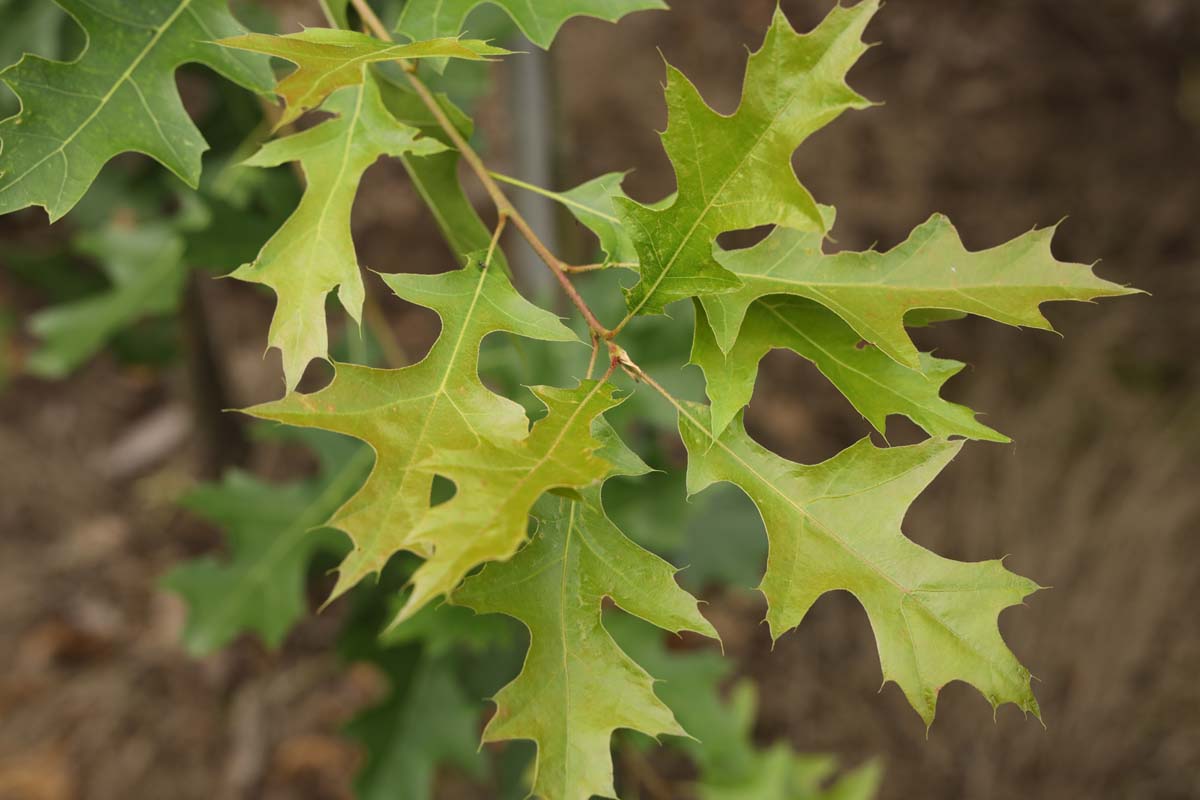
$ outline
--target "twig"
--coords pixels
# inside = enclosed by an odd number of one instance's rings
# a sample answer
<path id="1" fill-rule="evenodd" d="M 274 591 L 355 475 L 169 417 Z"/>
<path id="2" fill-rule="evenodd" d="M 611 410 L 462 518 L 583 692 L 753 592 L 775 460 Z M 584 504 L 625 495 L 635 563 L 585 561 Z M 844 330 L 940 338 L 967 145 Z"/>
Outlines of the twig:
<path id="1" fill-rule="evenodd" d="M 372 30 L 377 37 L 389 41 L 393 40 L 382 22 L 365 0 L 351 0 L 352 4 L 358 13 L 363 22 Z"/>
<path id="2" fill-rule="evenodd" d="M 602 379 L 607 380 L 618 366 L 636 380 L 642 380 L 665 397 L 682 412 L 686 413 L 681 404 L 664 388 L 648 376 L 613 339 L 628 322 L 631 316 L 624 318 L 616 329 L 610 330 L 600 323 L 576 289 L 568 276 L 571 267 L 554 255 L 535 233 L 497 184 L 497 179 L 531 190 L 557 197 L 555 193 L 490 171 L 448 117 L 430 90 L 417 75 L 415 65 L 406 59 L 399 61 L 413 89 L 481 183 L 495 206 L 500 219 L 492 245 L 493 249 L 503 226 L 511 222 L 551 271 L 567 296 L 580 312 L 592 333 L 594 344 L 590 375 L 598 357 L 600 340 L 606 342 L 609 355 L 609 367 Z M 349 0 L 365 24 L 381 40 L 392 42 L 392 36 L 365 0 Z M 581 271 L 586 271 L 596 265 L 586 265 Z M 608 219 L 617 220 L 609 215 L 600 214 Z"/>
<path id="3" fill-rule="evenodd" d="M 502 218 L 507 217 L 536 253 L 547 265 L 572 303 L 576 306 L 593 332 L 606 339 L 611 338 L 608 329 L 601 324 L 579 294 L 564 271 L 565 264 L 552 253 L 536 234 L 493 179 L 485 164 L 454 125 L 424 82 L 417 76 L 415 67 L 411 61 L 401 60 L 401 64 L 411 86 L 468 165 L 480 181 Z M 367 25 L 379 39 L 393 41 L 390 33 L 364 0 L 350 0 Z"/>

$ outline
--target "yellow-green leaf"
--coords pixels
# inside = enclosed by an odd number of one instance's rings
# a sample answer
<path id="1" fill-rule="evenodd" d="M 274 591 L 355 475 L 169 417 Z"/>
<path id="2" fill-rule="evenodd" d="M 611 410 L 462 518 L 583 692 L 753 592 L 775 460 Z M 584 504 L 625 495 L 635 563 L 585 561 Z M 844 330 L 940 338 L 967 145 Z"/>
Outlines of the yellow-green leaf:
<path id="1" fill-rule="evenodd" d="M 572 389 L 533 387 L 534 393 L 548 408 L 548 414 L 536 423 L 525 440 L 514 442 L 483 438 L 475 448 L 460 450 L 436 450 L 420 464 L 421 471 L 446 477 L 455 483 L 455 497 L 429 511 L 411 536 L 430 554 L 412 577 L 413 590 L 397 618 L 397 623 L 410 616 L 435 597 L 451 593 L 471 569 L 483 563 L 509 559 L 526 540 L 529 516 L 534 503 L 550 489 L 578 489 L 603 478 L 611 468 L 610 462 L 596 452 L 604 443 L 592 434 L 593 423 L 601 413 L 619 404 L 611 384 L 589 380 Z"/>
<path id="2" fill-rule="evenodd" d="M 511 52 L 479 40 L 451 38 L 441 38 L 404 44 L 393 44 L 358 32 L 328 28 L 310 28 L 298 33 L 285 35 L 249 34 L 223 39 L 217 42 L 225 47 L 279 57 L 295 63 L 297 68 L 278 83 L 274 91 L 285 101 L 285 109 L 277 125 L 282 126 L 293 121 L 307 111 L 318 107 L 331 94 L 339 89 L 362 84 L 365 65 L 390 61 L 449 57 L 479 61 Z"/>
<path id="3" fill-rule="evenodd" d="M 813 466 L 798 465 L 773 454 L 750 439 L 738 417 L 719 438 L 713 438 L 706 406 L 680 406 L 680 431 L 688 451 L 688 491 L 693 494 L 719 481 L 737 484 L 758 506 L 770 541 L 767 569 L 760 587 L 769 602 L 767 619 L 774 639 L 798 625 L 823 593 L 844 588 L 864 605 L 876 638 L 884 680 L 896 682 L 927 725 L 933 722 L 938 694 L 948 681 L 961 680 L 975 686 L 994 706 L 1012 702 L 1027 712 L 1040 713 L 1030 685 L 1030 674 L 1005 645 L 998 628 L 998 614 L 1040 588 L 1033 582 L 1009 572 L 999 560 L 967 564 L 943 558 L 905 538 L 899 526 L 909 505 L 958 452 L 962 443 L 935 439 L 909 447 L 877 448 L 866 438 L 826 462 Z"/>
<path id="4" fill-rule="evenodd" d="M 472 263 L 461 269 L 438 275 L 399 274 L 382 276 L 399 298 L 434 309 L 442 320 L 442 333 L 421 362 L 402 369 L 378 369 L 340 363 L 329 386 L 311 395 L 293 393 L 278 401 L 249 408 L 246 413 L 298 426 L 319 428 L 353 436 L 370 444 L 377 460 L 364 486 L 334 514 L 328 525 L 345 532 L 355 545 L 338 570 L 338 581 L 331 597 L 340 595 L 368 575 L 378 573 L 391 556 L 403 550 L 425 553 L 426 549 L 413 537 L 417 525 L 429 506 L 433 475 L 416 466 L 433 451 L 474 448 L 483 437 L 517 442 L 528 435 L 528 421 L 521 406 L 488 390 L 478 378 L 479 345 L 487 334 L 498 331 L 549 341 L 576 341 L 576 337 L 556 316 L 529 303 L 515 291 L 501 270 Z"/>
<path id="5" fill-rule="evenodd" d="M 668 66 L 667 88 L 668 126 L 661 139 L 676 173 L 678 196 L 667 208 L 647 207 L 625 198 L 615 201 L 640 255 L 640 281 L 626 292 L 630 315 L 660 313 L 668 303 L 693 296 L 725 292 L 738 288 L 742 282 L 713 258 L 717 235 L 727 231 L 773 224 L 819 233 L 826 229 L 820 211 L 808 191 L 799 183 L 789 164 L 793 152 L 806 138 L 848 109 L 865 107 L 869 103 L 845 84 L 845 75 L 865 50 L 861 33 L 877 9 L 879 0 L 864 0 L 852 8 L 835 8 L 820 26 L 804 36 L 796 32 L 779 9 L 761 47 L 748 61 L 741 104 L 734 114 L 724 117 L 707 106 L 694 86 L 677 70 Z"/>
<path id="6" fill-rule="evenodd" d="M 773 296 L 756 300 L 749 308 L 734 345 L 726 354 L 718 346 L 701 303 L 697 301 L 691 361 L 704 371 L 711 405 L 712 434 L 719 436 L 741 409 L 749 403 L 754 390 L 760 360 L 774 348 L 787 348 L 811 362 L 830 380 L 876 430 L 885 434 L 887 417 L 894 414 L 906 416 L 935 437 L 962 436 L 973 439 L 1006 442 L 1008 438 L 976 420 L 973 410 L 940 397 L 941 386 L 964 368 L 964 363 L 920 353 L 920 368 L 914 371 L 888 357 L 875 346 L 863 344 L 858 334 L 830 310 L 799 297 Z"/>
<path id="7" fill-rule="evenodd" d="M 1056 261 L 1050 249 L 1054 228 L 1034 230 L 1004 244 L 977 253 L 966 250 L 953 226 L 944 216 L 935 214 L 893 250 L 823 254 L 821 236 L 779 228 L 754 248 L 723 253 L 720 262 L 743 282 L 743 288 L 722 296 L 701 298 L 718 344 L 726 353 L 732 348 L 747 308 L 756 298 L 771 294 L 791 294 L 812 299 L 837 314 L 863 338 L 903 365 L 920 370 L 921 358 L 905 329 L 905 314 L 918 309 L 940 309 L 970 313 L 1008 324 L 1051 330 L 1051 326 L 1039 310 L 1040 303 L 1058 300 L 1087 300 L 1137 291 L 1096 277 L 1089 266 Z"/>
<path id="8" fill-rule="evenodd" d="M 483 613 L 501 613 L 520 619 L 530 631 L 530 646 L 521 674 L 494 697 L 498 709 L 484 732 L 484 741 L 530 739 L 538 745 L 533 792 L 546 800 L 586 800 L 592 796 L 615 797 L 610 742 L 614 730 L 627 727 L 652 736 L 663 734 L 686 735 L 669 708 L 654 694 L 653 679 L 616 644 L 602 623 L 602 606 L 606 596 L 627 612 L 674 633 L 685 630 L 716 638 L 716 632 L 699 612 L 696 600 L 676 584 L 673 566 L 630 541 L 608 518 L 602 507 L 600 483 L 582 490 L 578 499 L 548 495 L 534 507 L 540 526 L 533 540 L 508 562 L 490 564 L 456 590 L 453 600 Z M 602 453 L 615 464 L 610 474 L 642 475 L 649 470 L 621 442 L 605 422 L 593 427 L 593 433 L 607 443 Z"/>
<path id="9" fill-rule="evenodd" d="M 252 166 L 270 167 L 299 160 L 307 179 L 307 188 L 296 210 L 263 247 L 255 261 L 238 268 L 231 276 L 272 287 L 278 299 L 268 338 L 269 344 L 281 350 L 287 391 L 295 388 L 310 360 L 327 356 L 328 342 L 324 307 L 328 293 L 336 288 L 341 304 L 354 320 L 359 320 L 365 292 L 350 227 L 352 208 L 362 174 L 382 155 L 439 153 L 446 147 L 435 139 L 419 136 L 418 130 L 398 122 L 385 107 L 374 79 L 366 79 L 360 84 L 342 89 L 330 97 L 324 108 L 337 116 L 307 130 L 266 144 L 245 163 Z"/>

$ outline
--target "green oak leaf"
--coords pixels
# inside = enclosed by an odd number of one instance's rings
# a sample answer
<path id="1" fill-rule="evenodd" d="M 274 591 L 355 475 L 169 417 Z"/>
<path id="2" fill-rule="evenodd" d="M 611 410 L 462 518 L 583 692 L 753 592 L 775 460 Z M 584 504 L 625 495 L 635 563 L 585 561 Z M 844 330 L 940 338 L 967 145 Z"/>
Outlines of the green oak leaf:
<path id="1" fill-rule="evenodd" d="M 371 451 L 335 436 L 307 434 L 303 437 L 319 455 L 320 469 L 314 478 L 283 485 L 268 484 L 238 469 L 227 472 L 220 483 L 203 485 L 188 493 L 183 505 L 224 528 L 231 553 L 226 563 L 207 556 L 179 566 L 166 576 L 163 584 L 183 597 L 189 608 L 183 639 L 188 650 L 201 656 L 221 648 L 243 632 L 256 631 L 268 646 L 277 647 L 306 609 L 305 579 L 314 552 L 340 543 L 331 531 L 321 529 L 328 517 L 362 482 L 371 463 Z"/>
<path id="2" fill-rule="evenodd" d="M 414 40 L 459 35 L 468 15 L 477 6 L 491 4 L 499 7 L 507 13 L 531 42 L 544 49 L 550 46 L 558 31 L 567 20 L 576 16 L 589 16 L 613 22 L 634 11 L 666 8 L 666 4 L 659 0 L 518 0 L 409 0 L 404 6 L 396 26 L 396 31 Z"/>
<path id="3" fill-rule="evenodd" d="M 378 84 L 385 104 L 399 122 L 418 128 L 423 135 L 442 141 L 448 148 L 443 152 L 420 157 L 405 155 L 399 157 L 413 184 L 432 213 L 443 236 L 462 262 L 471 254 L 489 248 L 492 230 L 484 224 L 462 187 L 458 168 L 460 157 L 443 129 L 422 101 L 405 82 L 393 82 L 389 76 L 377 73 Z M 473 132 L 473 121 L 443 94 L 435 93 L 435 97 L 448 117 L 463 136 L 469 139 Z M 348 0 L 320 0 L 329 24 L 348 27 L 347 9 Z M 503 252 L 498 247 L 493 253 L 492 263 L 508 272 L 508 267 Z"/>
<path id="4" fill-rule="evenodd" d="M 975 563 L 955 562 L 930 552 L 902 535 L 900 524 L 906 509 L 961 448 L 961 441 L 930 440 L 914 446 L 877 449 L 867 438 L 818 466 L 799 465 L 775 455 L 748 438 L 739 416 L 718 439 L 712 436 L 707 406 L 679 406 L 680 431 L 689 454 L 687 482 L 691 495 L 717 482 L 733 482 L 755 502 L 765 523 L 770 546 L 766 572 L 760 587 L 768 602 L 767 621 L 774 639 L 798 625 L 814 602 L 825 592 L 844 588 L 863 604 L 875 633 L 884 679 L 896 682 L 928 726 L 933 722 L 938 693 L 947 682 L 960 679 L 976 687 L 995 706 L 1010 702 L 1041 717 L 1027 671 L 1004 644 L 996 620 L 1002 609 L 1019 604 L 1039 586 L 1008 571 L 999 560 Z"/>
<path id="5" fill-rule="evenodd" d="M 441 335 L 421 362 L 401 369 L 386 370 L 336 363 L 334 378 L 326 388 L 311 394 L 291 394 L 278 401 L 246 409 L 248 414 L 297 426 L 326 429 L 366 441 L 376 453 L 377 462 L 363 487 L 333 515 L 327 524 L 348 534 L 355 547 L 338 568 L 338 580 L 330 599 L 337 597 L 368 575 L 379 573 L 392 555 L 403 550 L 426 552 L 413 536 L 417 525 L 429 507 L 433 476 L 417 466 L 431 452 L 475 447 L 481 438 L 492 437 L 508 442 L 521 440 L 528 435 L 528 421 L 520 405 L 488 390 L 479 379 L 477 364 L 481 342 L 489 333 L 501 331 L 529 338 L 563 342 L 578 340 L 558 317 L 530 303 L 518 294 L 501 270 L 469 262 L 465 268 L 437 275 L 398 274 L 381 276 L 401 299 L 434 309 L 442 320 Z"/>
<path id="6" fill-rule="evenodd" d="M 1053 257 L 1050 247 L 1055 228 L 1034 230 L 998 247 L 976 252 L 966 250 L 953 226 L 944 216 L 935 214 L 893 250 L 823 254 L 821 236 L 779 228 L 753 248 L 722 253 L 721 264 L 744 283 L 741 289 L 728 294 L 701 298 L 718 345 L 727 353 L 733 346 L 747 308 L 756 298 L 771 294 L 793 294 L 821 303 L 847 322 L 860 336 L 909 369 L 921 370 L 921 356 L 905 330 L 905 314 L 918 309 L 941 309 L 980 315 L 1006 324 L 1053 330 L 1039 309 L 1040 303 L 1057 300 L 1082 300 L 1134 293 L 1132 289 L 1097 278 L 1088 265 L 1060 262 Z"/>
<path id="7" fill-rule="evenodd" d="M 838 765 L 832 756 L 797 753 L 784 742 L 760 750 L 755 744 L 753 730 L 758 705 L 754 682 L 743 679 L 734 684 L 727 701 L 722 699 L 722 687 L 733 671 L 733 662 L 710 650 L 679 651 L 666 648 L 661 632 L 633 618 L 610 614 L 604 622 L 620 645 L 659 682 L 656 689 L 691 738 L 669 740 L 670 746 L 683 750 L 696 764 L 700 774 L 695 789 L 701 800 L 867 800 L 874 796 L 883 774 L 878 762 L 868 762 L 831 782 Z"/>
<path id="8" fill-rule="evenodd" d="M 805 35 L 797 34 L 779 8 L 762 46 L 748 61 L 741 104 L 732 116 L 722 116 L 707 106 L 694 86 L 677 70 L 669 66 L 666 90 L 668 126 L 661 139 L 675 171 L 679 196 L 666 208 L 648 207 L 627 199 L 617 199 L 617 206 L 640 254 L 640 280 L 625 294 L 630 315 L 659 313 L 674 300 L 735 290 L 742 282 L 714 259 L 713 249 L 719 233 L 771 224 L 820 233 L 826 229 L 818 206 L 790 168 L 791 155 L 806 138 L 847 110 L 866 107 L 869 103 L 845 84 L 845 75 L 867 47 L 861 41 L 862 31 L 878 8 L 878 0 L 864 0 L 852 8 L 836 7 L 817 28 Z"/>
<path id="9" fill-rule="evenodd" d="M 347 726 L 346 733 L 366 747 L 366 759 L 355 780 L 355 797 L 359 800 L 432 800 L 438 765 L 452 765 L 477 778 L 485 776 L 486 760 L 477 747 L 480 709 L 466 697 L 447 661 L 405 650 L 401 652 L 384 651 L 375 658 L 391 681 L 392 691 L 382 703 L 359 714 Z"/>
<path id="10" fill-rule="evenodd" d="M 631 237 L 620 219 L 615 203 L 619 199 L 628 200 L 621 186 L 626 173 L 614 172 L 602 175 L 571 189 L 559 192 L 536 186 L 508 176 L 497 175 L 497 179 L 549 198 L 561 204 L 581 224 L 594 233 L 605 256 L 604 264 L 632 269 L 638 268 L 638 253 Z M 658 209 L 668 207 L 676 196 L 672 194 L 650 207 Z"/>
<path id="11" fill-rule="evenodd" d="M 134 226 L 113 224 L 80 237 L 76 249 L 96 259 L 111 283 L 111 287 L 99 294 L 37 312 L 30 321 L 30 330 L 41 339 L 41 346 L 30 355 L 27 365 L 31 373 L 56 379 L 69 373 L 100 350 L 116 333 L 133 322 L 148 316 L 170 313 L 176 309 L 187 273 L 184 238 L 174 226 L 161 221 L 151 221 Z"/>
<path id="12" fill-rule="evenodd" d="M 242 86 L 265 93 L 273 82 L 267 58 L 231 52 L 211 44 L 214 38 L 243 32 L 227 8 L 227 0 L 144 0 L 135 4 L 120 0 L 56 0 L 85 30 L 89 42 L 78 59 L 67 63 L 29 55 L 0 73 L 0 77 L 21 99 L 21 112 L 0 122 L 0 215 L 34 205 L 44 207 L 51 221 L 59 219 L 79 201 L 107 161 L 129 150 L 150 155 L 194 188 L 199 183 L 202 154 L 208 146 L 184 109 L 175 84 L 174 71 L 184 63 L 201 63 Z"/>
<path id="13" fill-rule="evenodd" d="M 307 111 L 319 107 L 329 95 L 340 89 L 361 84 L 365 77 L 364 65 L 391 61 L 451 57 L 477 61 L 510 54 L 507 50 L 492 46 L 483 41 L 453 38 L 441 38 L 404 44 L 394 44 L 354 31 L 325 28 L 310 28 L 297 33 L 280 36 L 254 33 L 222 39 L 218 43 L 225 47 L 284 58 L 298 67 L 278 83 L 274 90 L 286 103 L 276 127 L 291 123 Z"/>
<path id="14" fill-rule="evenodd" d="M 308 184 L 296 210 L 263 247 L 255 261 L 235 269 L 231 277 L 270 286 L 278 296 L 268 342 L 281 351 L 287 391 L 294 390 L 310 360 L 327 356 L 328 338 L 325 319 L 325 303 L 328 293 L 336 288 L 341 305 L 356 322 L 360 318 L 364 289 L 351 232 L 351 212 L 361 176 L 381 155 L 432 154 L 446 149 L 440 141 L 420 136 L 417 129 L 398 123 L 385 107 L 374 79 L 365 79 L 361 84 L 338 90 L 323 107 L 337 116 L 305 131 L 267 143 L 245 163 L 252 166 L 271 167 L 292 161 L 301 162 Z"/>
<path id="15" fill-rule="evenodd" d="M 637 266 L 638 255 L 632 239 L 620 220 L 614 202 L 616 198 L 627 198 L 620 186 L 626 174 L 617 172 L 605 174 L 555 196 L 577 220 L 597 236 L 607 263 Z"/>
<path id="16" fill-rule="evenodd" d="M 944 383 L 963 369 L 964 363 L 920 353 L 920 370 L 913 370 L 895 361 L 874 346 L 864 345 L 856 332 L 831 311 L 811 301 L 796 297 L 772 296 L 755 301 L 748 310 L 734 346 L 726 354 L 719 348 L 700 302 L 696 301 L 696 321 L 691 361 L 705 372 L 714 436 L 719 436 L 742 408 L 751 401 L 760 360 L 774 348 L 787 348 L 811 362 L 829 379 L 875 429 L 885 435 L 888 415 L 904 415 L 935 437 L 963 436 L 972 439 L 1007 442 L 1009 438 L 976 421 L 973 410 L 945 400 L 938 394 Z"/>
<path id="17" fill-rule="evenodd" d="M 549 413 L 533 425 L 527 438 L 517 441 L 482 438 L 473 449 L 437 449 L 418 466 L 429 475 L 439 474 L 455 483 L 456 493 L 450 500 L 429 510 L 411 536 L 429 555 L 412 576 L 412 591 L 395 621 L 400 623 L 438 595 L 450 595 L 470 570 L 486 562 L 508 560 L 527 539 L 529 515 L 536 500 L 552 489 L 578 489 L 605 477 L 612 465 L 597 451 L 606 443 L 592 434 L 594 420 L 605 411 L 620 404 L 610 383 L 586 379 L 573 389 L 531 387 Z"/>
<path id="18" fill-rule="evenodd" d="M 594 795 L 615 797 L 610 746 L 613 731 L 627 727 L 655 737 L 662 734 L 686 735 L 669 709 L 655 694 L 653 679 L 618 646 L 602 623 L 603 600 L 609 598 L 626 611 L 671 632 L 690 631 L 715 638 L 716 632 L 699 612 L 696 600 L 675 583 L 675 567 L 630 541 L 608 518 L 601 503 L 601 484 L 583 488 L 578 499 L 546 495 L 533 510 L 541 525 L 532 540 L 508 562 L 490 564 L 456 590 L 452 599 L 481 613 L 502 613 L 522 621 L 530 631 L 530 645 L 522 672 L 494 697 L 497 710 L 484 732 L 484 742 L 518 739 L 532 739 L 538 746 L 533 793 L 547 800 L 586 800 Z M 592 428 L 595 435 L 607 442 L 601 452 L 614 463 L 609 475 L 641 475 L 649 471 L 605 423 Z"/>

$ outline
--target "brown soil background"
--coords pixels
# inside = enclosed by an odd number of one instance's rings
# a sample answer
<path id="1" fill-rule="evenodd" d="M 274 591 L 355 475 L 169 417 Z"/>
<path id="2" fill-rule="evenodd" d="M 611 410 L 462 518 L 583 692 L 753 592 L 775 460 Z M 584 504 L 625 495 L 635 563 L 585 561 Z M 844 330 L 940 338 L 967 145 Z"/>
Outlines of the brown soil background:
<path id="1" fill-rule="evenodd" d="M 802 750 L 837 752 L 853 763 L 878 753 L 886 762 L 885 798 L 1200 798 L 1200 492 L 1196 341 L 1200 338 L 1200 6 L 1191 0 L 892 1 L 868 30 L 879 44 L 851 75 L 857 89 L 886 105 L 847 116 L 813 138 L 797 156 L 797 171 L 817 197 L 840 208 L 835 238 L 844 247 L 891 246 L 935 210 L 949 214 L 971 247 L 986 247 L 1069 214 L 1055 242 L 1059 258 L 1102 262 L 1101 275 L 1153 293 L 1094 305 L 1053 306 L 1047 312 L 1065 338 L 972 320 L 920 334 L 924 342 L 971 364 L 949 392 L 1017 440 L 1014 446 L 971 445 L 907 517 L 908 534 L 947 557 L 978 559 L 1009 553 L 1011 568 L 1053 588 L 1001 618 L 1006 639 L 1035 674 L 1047 728 L 1002 707 L 993 723 L 987 703 L 968 686 L 947 686 L 929 738 L 894 686 L 878 692 L 878 663 L 866 617 L 848 596 L 826 596 L 805 624 L 771 651 L 758 599 L 716 598 L 710 609 L 743 673 L 758 680 L 764 702 L 758 732 L 764 742 L 787 738 Z M 175 508 L 174 500 L 200 469 L 205 443 L 196 431 L 150 468 L 116 480 L 98 465 L 115 444 L 156 414 L 188 404 L 185 374 L 123 369 L 105 357 L 62 384 L 17 379 L 0 400 L 0 799 L 133 798 L 346 798 L 357 755 L 337 729 L 381 690 L 376 675 L 340 668 L 331 650 L 339 609 L 305 622 L 278 654 L 248 641 L 198 663 L 176 645 L 183 611 L 155 582 L 175 561 L 215 545 L 214 532 Z M 570 23 L 554 48 L 561 127 L 560 185 L 569 186 L 603 172 L 637 167 L 626 186 L 642 200 L 670 191 L 673 177 L 653 131 L 663 126 L 660 49 L 722 111 L 734 108 L 747 46 L 757 46 L 774 4 L 768 0 L 676 0 L 672 13 L 634 15 L 617 27 L 580 19 Z M 800 460 L 822 459 L 864 433 L 866 427 L 808 366 L 774 353 L 751 408 L 750 426 L 781 453 Z M 381 269 L 437 269 L 448 257 L 399 168 L 376 167 L 355 210 L 364 261 Z M 244 288 L 223 282 L 205 287 L 239 404 L 276 394 L 275 362 L 259 360 L 270 304 Z M 497 164 L 507 160 L 504 68 L 482 116 Z M 424 317 L 393 313 L 394 327 L 416 351 L 432 336 Z M 828 0 L 783 3 L 796 25 L 810 27 L 830 8 Z M 278 450 L 259 446 L 249 464 L 266 475 L 285 473 Z M 0 287 L 23 313 L 40 301 L 0 275 Z M 50 235 L 39 217 L 24 216 L 3 235 Z M 486 796 L 449 780 L 438 797 Z M 275 4 L 298 20 L 312 15 L 293 2 Z"/>

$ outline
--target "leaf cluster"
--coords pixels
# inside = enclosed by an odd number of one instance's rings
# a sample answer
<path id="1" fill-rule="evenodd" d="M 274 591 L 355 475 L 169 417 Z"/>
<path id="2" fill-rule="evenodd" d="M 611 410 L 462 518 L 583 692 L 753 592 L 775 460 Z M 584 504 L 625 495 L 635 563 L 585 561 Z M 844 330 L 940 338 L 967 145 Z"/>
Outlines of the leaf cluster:
<path id="1" fill-rule="evenodd" d="M 832 251 L 829 238 L 836 212 L 818 202 L 790 168 L 793 151 L 840 115 L 872 105 L 847 83 L 879 0 L 836 8 L 813 31 L 798 33 L 780 9 L 746 66 L 741 103 L 729 116 L 714 112 L 684 73 L 667 65 L 665 147 L 677 189 L 654 204 L 630 200 L 613 173 L 561 193 L 491 173 L 471 145 L 471 117 L 436 88 L 446 66 L 513 55 L 463 30 L 479 0 L 409 0 L 389 30 L 363 0 L 323 2 L 332 27 L 281 35 L 244 32 L 222 0 L 56 0 L 86 31 L 89 43 L 73 62 L 28 55 L 0 75 L 19 97 L 20 111 L 0 123 L 0 213 L 41 205 L 54 221 L 75 207 L 107 161 L 129 150 L 148 155 L 195 188 L 207 143 L 184 110 L 173 81 L 180 64 L 201 63 L 249 90 L 277 95 L 283 106 L 242 167 L 296 167 L 305 189 L 231 277 L 271 288 L 277 301 L 267 340 L 283 354 L 284 396 L 247 414 L 340 438 L 312 438 L 322 463 L 314 478 L 279 487 L 237 471 L 191 494 L 188 504 L 226 529 L 230 553 L 180 567 L 166 581 L 189 602 L 187 645 L 206 653 L 248 630 L 276 646 L 303 612 L 305 577 L 318 551 L 339 553 L 334 599 L 403 566 L 404 587 L 391 593 L 385 639 L 358 645 L 349 656 L 376 662 L 390 680 L 393 695 L 352 727 L 372 748 L 361 786 L 363 796 L 429 796 L 434 763 L 481 768 L 468 743 L 476 714 L 457 682 L 452 631 L 470 641 L 464 610 L 517 619 L 530 637 L 521 672 L 498 692 L 484 741 L 531 740 L 536 746 L 532 791 L 548 800 L 617 796 L 610 748 L 617 730 L 687 738 L 703 798 L 870 797 L 879 776 L 867 765 L 825 792 L 833 763 L 752 745 L 753 690 L 739 686 L 728 704 L 718 699 L 725 669 L 713 651 L 680 657 L 662 649 L 662 631 L 718 638 L 672 566 L 614 523 L 605 499 L 651 471 L 623 436 L 622 415 L 673 415 L 686 452 L 688 494 L 731 483 L 750 499 L 765 525 L 769 551 L 761 581 L 772 638 L 798 626 L 820 595 L 846 589 L 863 605 L 871 622 L 885 681 L 895 682 L 927 725 L 932 724 L 940 689 L 955 679 L 974 685 L 994 707 L 1008 702 L 1038 716 L 1030 675 L 999 635 L 998 616 L 1040 588 L 995 560 L 968 564 L 931 553 L 901 531 L 906 510 L 969 440 L 1009 441 L 940 391 L 964 364 L 918 350 L 908 328 L 973 315 L 1010 325 L 1051 329 L 1039 307 L 1048 301 L 1083 301 L 1132 292 L 1052 255 L 1053 228 L 1038 229 L 983 251 L 968 251 L 948 219 L 935 214 L 892 250 Z M 340 360 L 327 387 L 308 394 L 295 391 L 309 362 L 330 357 L 326 304 L 332 292 L 353 324 L 362 320 L 366 289 L 350 223 L 363 173 L 383 157 L 400 160 L 461 263 L 434 276 L 414 271 L 381 276 L 397 298 L 435 311 L 441 335 L 418 362 L 386 368 Z M 191 216 L 112 227 L 82 243 L 105 266 L 110 292 L 40 316 L 44 374 L 65 373 L 131 319 L 174 309 L 190 262 Z M 741 421 L 765 354 L 789 348 L 818 369 L 881 436 L 891 415 L 906 416 L 930 437 L 917 445 L 883 448 L 866 438 L 817 465 L 794 464 L 753 439 Z M 543 246 L 499 186 L 506 182 L 551 196 L 596 236 L 601 262 L 569 266 Z M 493 0 L 536 45 L 548 46 L 566 19 L 583 14 L 613 21 L 632 11 L 663 7 L 659 0 Z M 485 340 L 495 334 L 518 337 L 550 355 L 527 408 L 480 377 Z M 502 248 L 506 228 L 526 237 L 581 315 L 574 327 L 525 297 L 513 285 Z M 576 288 L 577 273 L 631 270 L 634 278 L 610 301 Z M 485 227 L 460 182 L 463 170 L 473 171 L 499 213 L 496 228 Z M 691 350 L 659 365 L 639 329 L 656 324 Z M 707 404 L 667 389 L 685 361 L 697 367 Z M 772 232 L 751 248 L 724 249 L 722 234 L 762 226 Z M 295 123 L 313 109 L 327 117 L 306 128 Z M 293 65 L 275 81 L 269 56 Z M 453 485 L 453 497 L 435 503 L 441 482 Z M 652 321 L 674 304 L 675 319 Z"/>

